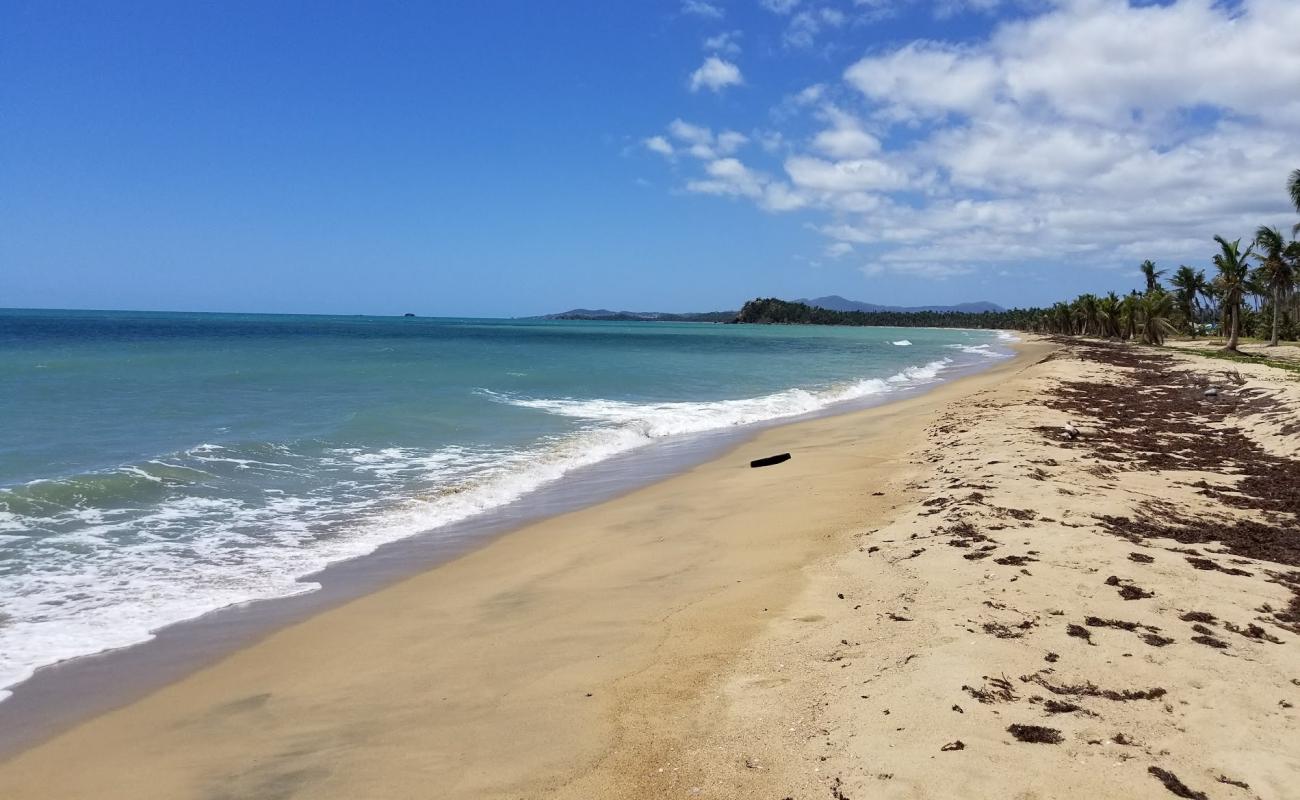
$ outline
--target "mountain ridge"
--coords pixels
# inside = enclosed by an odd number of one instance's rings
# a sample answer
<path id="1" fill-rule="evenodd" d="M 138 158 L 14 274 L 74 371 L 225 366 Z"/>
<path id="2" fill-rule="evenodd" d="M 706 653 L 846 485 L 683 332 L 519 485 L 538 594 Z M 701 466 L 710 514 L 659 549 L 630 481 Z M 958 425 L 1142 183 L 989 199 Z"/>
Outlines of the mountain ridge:
<path id="1" fill-rule="evenodd" d="M 732 322 L 738 317 L 739 311 L 685 312 L 664 312 L 577 308 L 566 311 L 530 317 L 526 319 L 559 320 L 616 321 Z M 987 301 L 979 301 L 949 305 L 905 306 L 882 305 L 847 299 L 839 295 L 830 295 L 822 297 L 789 301 L 827 310 L 847 312 L 883 312 L 890 313 L 947 312 L 966 313 L 1001 312 L 1007 310 L 998 305 Z"/>
<path id="2" fill-rule="evenodd" d="M 815 307 L 836 311 L 886 312 L 912 313 L 925 311 L 944 312 L 979 313 L 989 311 L 998 312 L 1007 310 L 998 305 L 987 301 L 968 302 L 949 305 L 901 306 L 883 305 L 851 300 L 838 295 L 830 295 L 811 299 L 804 298 L 793 301 Z"/>

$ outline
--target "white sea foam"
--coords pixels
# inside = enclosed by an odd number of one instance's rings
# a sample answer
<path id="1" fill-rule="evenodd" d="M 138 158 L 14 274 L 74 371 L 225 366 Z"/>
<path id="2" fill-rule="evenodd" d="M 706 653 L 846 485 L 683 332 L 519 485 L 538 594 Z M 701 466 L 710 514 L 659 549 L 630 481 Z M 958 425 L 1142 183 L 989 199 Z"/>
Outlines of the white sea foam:
<path id="1" fill-rule="evenodd" d="M 816 389 L 790 389 L 759 397 L 708 402 L 636 403 L 604 399 L 537 398 L 482 391 L 494 401 L 584 421 L 578 431 L 542 439 L 527 449 L 449 446 L 433 450 L 393 447 L 372 451 L 344 448 L 303 455 L 282 446 L 240 451 L 207 442 L 172 459 L 151 461 L 107 474 L 164 493 L 139 507 L 99 508 L 74 505 L 41 511 L 42 517 L 0 511 L 0 531 L 43 534 L 25 540 L 24 569 L 0 576 L 0 689 L 22 681 L 41 665 L 146 641 L 156 629 L 234 604 L 313 591 L 318 585 L 301 579 L 335 562 L 369 553 L 380 545 L 429 531 L 516 500 L 570 472 L 660 439 L 803 415 L 935 380 L 955 362 L 947 358 L 906 368 L 887 378 L 869 378 Z M 203 495 L 223 475 L 240 477 L 259 473 L 288 481 L 322 469 L 339 477 L 304 495 L 270 487 L 239 498 Z M 0 556 L 18 537 L 0 537 Z"/>
<path id="2" fill-rule="evenodd" d="M 908 340 L 904 339 L 905 340 L 901 340 L 892 342 L 893 345 L 898 346 L 911 346 L 912 343 Z"/>
<path id="3" fill-rule="evenodd" d="M 984 344 L 976 345 L 950 344 L 945 347 L 958 350 L 962 352 L 983 357 L 996 359 L 1006 357 L 1006 353 L 1000 352 L 993 349 L 990 345 Z"/>

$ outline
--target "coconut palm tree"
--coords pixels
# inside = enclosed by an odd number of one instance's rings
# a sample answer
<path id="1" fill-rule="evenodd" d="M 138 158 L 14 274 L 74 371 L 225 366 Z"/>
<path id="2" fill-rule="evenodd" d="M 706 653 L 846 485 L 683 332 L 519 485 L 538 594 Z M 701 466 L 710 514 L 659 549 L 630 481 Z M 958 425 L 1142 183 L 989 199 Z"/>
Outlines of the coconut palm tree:
<path id="1" fill-rule="evenodd" d="M 1140 266 L 1140 270 L 1146 281 L 1146 291 L 1149 293 L 1155 290 L 1159 285 L 1159 278 L 1166 273 L 1164 270 L 1157 270 L 1155 263 L 1150 260 L 1145 260 Z"/>
<path id="2" fill-rule="evenodd" d="M 1089 292 L 1079 296 L 1073 304 L 1074 315 L 1077 322 L 1079 330 L 1082 335 L 1101 335 L 1097 304 L 1098 298 Z"/>
<path id="3" fill-rule="evenodd" d="M 1295 169 L 1290 175 L 1288 181 L 1288 190 L 1291 201 L 1297 212 L 1300 213 L 1300 169 Z M 1300 234 L 1300 221 L 1292 229 L 1292 236 Z"/>
<path id="4" fill-rule="evenodd" d="M 1228 339 L 1224 349 L 1236 352 L 1238 347 L 1240 327 L 1240 313 L 1249 275 L 1248 259 L 1253 255 L 1252 247 L 1248 247 L 1244 252 L 1240 250 L 1240 239 L 1229 242 L 1217 234 L 1214 239 L 1220 246 L 1221 252 L 1212 258 L 1219 272 L 1214 281 L 1221 295 L 1225 314 L 1227 318 Z"/>
<path id="5" fill-rule="evenodd" d="M 1143 342 L 1147 344 L 1163 345 L 1166 334 L 1176 332 L 1171 320 L 1174 309 L 1173 296 L 1157 287 L 1157 289 L 1142 296 L 1136 300 L 1138 316 L 1137 324 Z"/>
<path id="6" fill-rule="evenodd" d="M 1258 277 L 1261 282 L 1271 294 L 1272 312 L 1272 332 L 1269 346 L 1277 346 L 1279 341 L 1279 321 L 1283 298 L 1293 288 L 1294 276 L 1287 253 L 1290 246 L 1286 241 L 1278 229 L 1262 226 L 1256 230 L 1255 243 L 1262 252 L 1256 256 L 1261 260 Z"/>
<path id="7" fill-rule="evenodd" d="M 1119 334 L 1121 339 L 1126 340 L 1132 339 L 1136 334 L 1140 317 L 1139 300 L 1140 296 L 1135 290 L 1121 300 L 1119 306 Z"/>
<path id="8" fill-rule="evenodd" d="M 1198 296 L 1207 293 L 1208 289 L 1204 273 L 1186 265 L 1181 265 L 1171 279 L 1171 283 L 1176 289 L 1175 295 L 1177 303 L 1184 315 L 1191 335 L 1195 337 L 1197 330 L 1196 320 L 1199 307 Z"/>
<path id="9" fill-rule="evenodd" d="M 1074 335 L 1074 330 L 1073 316 L 1068 304 L 1061 302 L 1057 302 L 1053 307 L 1051 312 L 1052 324 L 1052 328 L 1057 334 Z"/>
<path id="10" fill-rule="evenodd" d="M 1102 329 L 1102 335 L 1108 338 L 1118 336 L 1119 332 L 1120 308 L 1120 299 L 1113 291 L 1097 301 L 1097 316 Z"/>

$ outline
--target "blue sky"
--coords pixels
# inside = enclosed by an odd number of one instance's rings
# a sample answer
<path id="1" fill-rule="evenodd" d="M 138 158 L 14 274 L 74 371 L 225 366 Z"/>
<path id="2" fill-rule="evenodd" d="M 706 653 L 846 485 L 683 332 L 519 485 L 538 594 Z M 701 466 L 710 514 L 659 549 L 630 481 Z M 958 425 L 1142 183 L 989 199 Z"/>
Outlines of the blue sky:
<path id="1" fill-rule="evenodd" d="M 877 302 L 907 304 L 987 299 L 1007 305 L 1042 303 L 1085 290 L 1127 289 L 1142 258 L 1205 266 L 1212 234 L 1247 235 L 1258 223 L 1291 224 L 1282 183 L 1300 155 L 1300 53 L 1286 32 L 1300 29 L 1300 3 L 1289 1 L 1130 3 L 1123 0 L 713 0 L 556 3 L 0 2 L 0 306 L 510 316 L 588 306 L 666 310 L 732 309 L 749 297 L 836 294 Z"/>

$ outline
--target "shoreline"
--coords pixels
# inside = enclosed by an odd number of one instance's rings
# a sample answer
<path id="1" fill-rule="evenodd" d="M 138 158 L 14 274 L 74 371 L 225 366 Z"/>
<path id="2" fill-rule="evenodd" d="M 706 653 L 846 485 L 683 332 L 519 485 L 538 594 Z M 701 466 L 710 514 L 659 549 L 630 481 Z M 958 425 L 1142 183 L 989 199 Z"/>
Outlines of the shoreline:
<path id="1" fill-rule="evenodd" d="M 368 554 L 335 563 L 300 580 L 319 584 L 318 588 L 301 594 L 254 600 L 222 608 L 159 629 L 146 641 L 41 667 L 31 677 L 9 688 L 11 695 L 0 703 L 0 762 L 99 715 L 127 705 L 282 630 L 417 575 L 434 570 L 547 519 L 610 502 L 638 490 L 692 470 L 772 430 L 906 402 L 966 378 L 1000 368 L 1017 357 L 1018 342 L 1004 340 L 998 344 L 1013 351 L 1010 357 L 956 366 L 945 379 L 835 404 L 811 413 L 662 440 L 576 470 L 518 500 L 424 534 L 387 543 Z"/>
<path id="2" fill-rule="evenodd" d="M 684 690 L 687 672 L 702 680 L 742 646 L 802 585 L 801 567 L 843 544 L 843 535 L 866 516 L 884 516 L 901 501 L 889 495 L 889 454 L 897 457 L 920 438 L 934 411 L 955 399 L 996 383 L 1047 346 L 1022 344 L 1020 355 L 969 376 L 938 384 L 923 394 L 865 410 L 773 427 L 729 449 L 726 455 L 604 503 L 542 520 L 435 568 L 289 626 L 135 702 L 92 718 L 0 763 L 0 785 L 10 797 L 39 796 L 68 777 L 53 765 L 75 752 L 85 783 L 60 786 L 60 797 L 197 796 L 208 780 L 242 788 L 238 796 L 257 796 L 279 780 L 310 785 L 312 797 L 353 796 L 394 767 L 386 759 L 413 742 L 429 757 L 386 794 L 400 797 L 433 780 L 450 796 L 481 796 L 563 785 L 594 766 L 623 734 L 625 687 L 650 674 L 651 665 L 677 665 L 671 685 Z M 750 470 L 749 458 L 789 449 L 796 458 L 776 468 Z M 152 766 L 146 779 L 131 768 L 143 758 Z M 812 509 L 802 502 L 811 494 L 825 500 Z M 863 483 L 880 486 L 885 495 L 862 491 Z M 346 770 L 335 762 L 349 752 Z"/>

